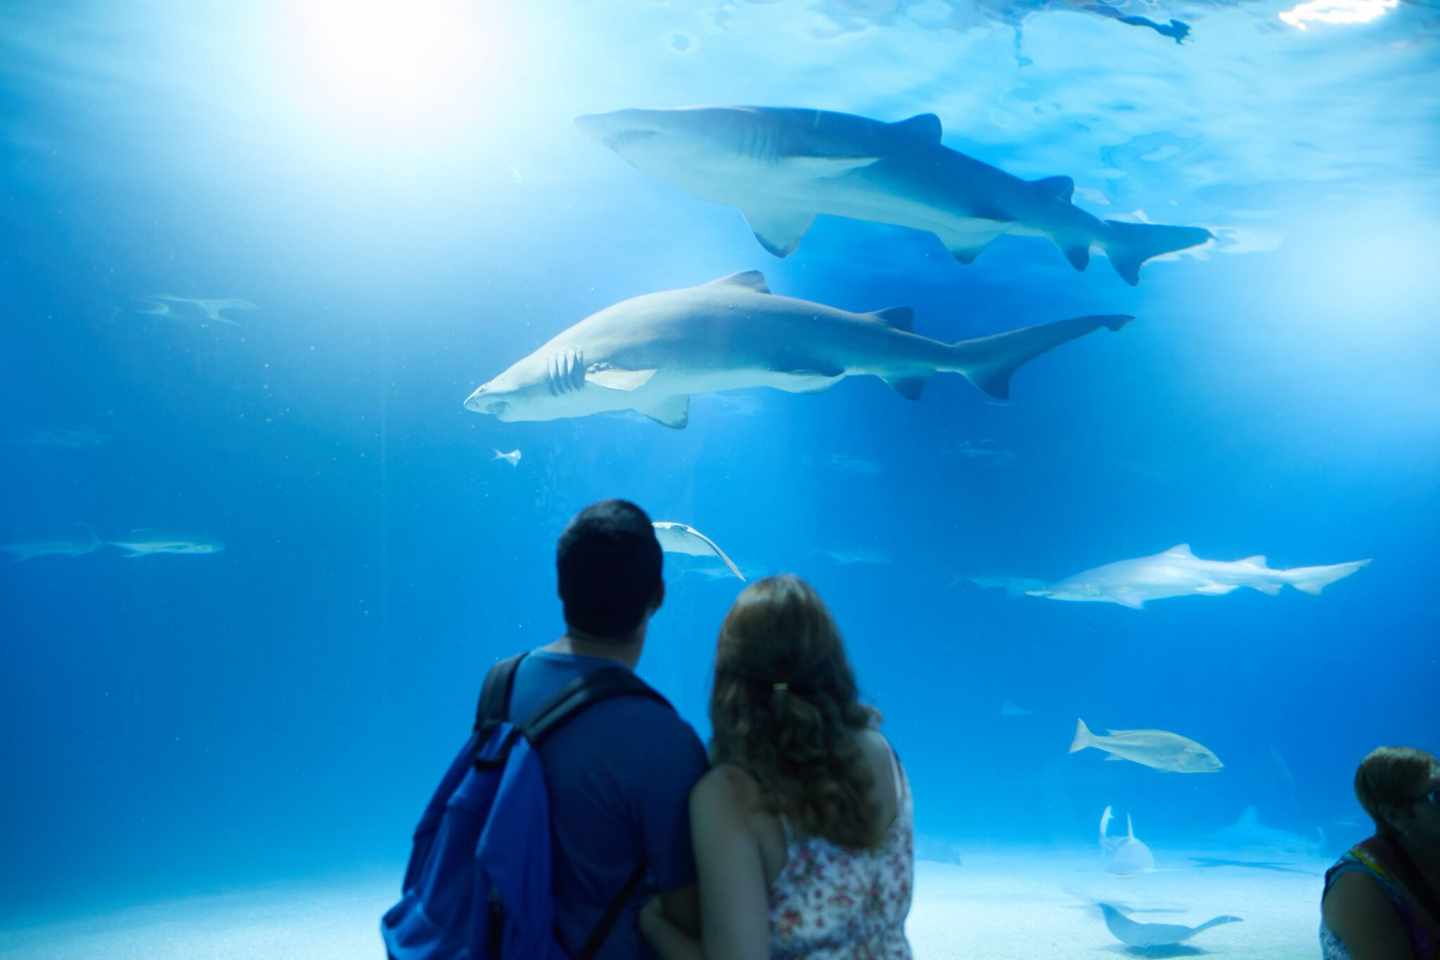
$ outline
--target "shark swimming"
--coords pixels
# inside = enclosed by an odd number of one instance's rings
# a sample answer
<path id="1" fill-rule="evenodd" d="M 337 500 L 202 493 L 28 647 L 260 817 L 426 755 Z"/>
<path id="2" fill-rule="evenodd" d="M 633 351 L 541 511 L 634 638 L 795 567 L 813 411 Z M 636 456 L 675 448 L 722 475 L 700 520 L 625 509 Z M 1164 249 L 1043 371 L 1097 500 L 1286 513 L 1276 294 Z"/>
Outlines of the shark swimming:
<path id="1" fill-rule="evenodd" d="M 863 314 L 771 293 L 762 273 L 750 270 L 693 287 L 648 294 L 622 301 L 583 319 L 472 392 L 463 404 L 467 409 L 509 421 L 549 421 L 631 409 L 675 430 L 688 425 L 690 395 L 764 386 L 795 393 L 821 391 L 850 376 L 876 375 L 909 400 L 919 398 L 928 377 L 940 373 L 959 373 L 992 398 L 1008 399 L 1012 374 L 1027 361 L 1055 347 L 1103 327 L 1117 331 L 1133 318 L 1125 315 L 1082 316 L 947 344 L 913 333 L 913 310 L 904 306 Z"/>
<path id="2" fill-rule="evenodd" d="M 125 559 L 132 559 L 158 555 L 210 555 L 224 551 L 223 543 L 180 536 L 156 535 L 149 531 L 135 531 L 125 540 L 110 541 L 110 545 L 122 549 Z"/>
<path id="3" fill-rule="evenodd" d="M 90 528 L 86 527 L 88 538 L 84 540 L 62 539 L 43 541 L 19 542 L 0 545 L 0 550 L 13 556 L 17 562 L 46 557 L 78 557 L 93 553 L 100 549 L 104 543 Z"/>
<path id="4" fill-rule="evenodd" d="M 1308 594 L 1319 595 L 1327 585 L 1351 575 L 1370 563 L 1368 559 L 1329 565 L 1277 569 L 1268 567 L 1263 554 L 1236 561 L 1214 561 L 1198 558 L 1187 544 L 1179 544 L 1163 552 L 1145 557 L 1115 562 L 1087 570 L 1049 585 L 1026 590 L 1028 596 L 1075 602 L 1109 602 L 1140 610 L 1148 600 L 1194 595 L 1211 596 L 1228 594 L 1244 586 L 1274 596 L 1286 585 Z"/>
<path id="5" fill-rule="evenodd" d="M 1065 175 L 1027 181 L 942 145 L 942 121 L 930 113 L 891 123 L 843 113 L 800 108 L 724 107 L 657 110 L 629 109 L 577 117 L 576 125 L 641 171 L 708 200 L 740 208 L 763 248 L 784 258 L 796 248 L 818 213 L 897 225 L 935 234 L 958 261 L 969 264 L 1000 235 L 1050 238 L 1076 270 L 1086 269 L 1092 250 L 1104 252 L 1119 275 L 1132 286 L 1138 284 L 1140 265 L 1154 257 L 1199 245 L 1213 239 L 1208 229 L 1099 219 L 1073 205 L 1074 181 Z"/>
<path id="6" fill-rule="evenodd" d="M 1113 816 L 1112 807 L 1108 805 L 1103 810 L 1099 826 L 1099 843 L 1102 855 L 1104 869 L 1110 873 L 1122 876 L 1132 876 L 1153 871 L 1155 867 L 1154 857 L 1148 846 L 1135 837 L 1131 816 L 1127 813 L 1126 836 L 1122 838 L 1109 837 L 1108 828 Z"/>

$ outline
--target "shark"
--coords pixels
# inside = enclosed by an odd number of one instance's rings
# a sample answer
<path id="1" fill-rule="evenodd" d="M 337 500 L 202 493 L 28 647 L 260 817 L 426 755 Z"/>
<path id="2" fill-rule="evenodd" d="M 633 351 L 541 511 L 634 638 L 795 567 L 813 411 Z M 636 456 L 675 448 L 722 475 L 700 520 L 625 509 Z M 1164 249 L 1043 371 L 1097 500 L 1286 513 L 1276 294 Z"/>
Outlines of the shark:
<path id="1" fill-rule="evenodd" d="M 86 540 L 60 539 L 44 541 L 19 542 L 0 545 L 0 550 L 13 556 L 17 562 L 46 557 L 67 557 L 72 558 L 86 555 L 96 552 L 104 543 L 93 531 L 86 527 L 89 536 Z"/>
<path id="2" fill-rule="evenodd" d="M 232 298 L 193 298 L 164 294 L 155 294 L 141 299 L 135 309 L 136 313 L 155 316 L 170 316 L 173 312 L 173 306 L 185 305 L 202 313 L 209 321 L 237 326 L 241 325 L 224 311 L 253 311 L 258 309 L 255 304 L 247 300 Z"/>
<path id="3" fill-rule="evenodd" d="M 1108 805 L 1103 810 L 1099 826 L 1099 842 L 1105 870 L 1110 873 L 1122 876 L 1130 876 L 1154 871 L 1155 863 L 1153 855 L 1147 845 L 1135 837 L 1132 818 L 1127 813 L 1126 836 L 1120 839 L 1108 836 L 1108 827 L 1113 817 L 1112 807 Z"/>
<path id="4" fill-rule="evenodd" d="M 1131 947 L 1143 949 L 1165 947 L 1184 942 L 1207 929 L 1229 923 L 1242 922 L 1243 918 L 1231 915 L 1218 916 L 1194 927 L 1176 924 L 1142 923 L 1131 919 L 1113 905 L 1097 901 L 1097 906 L 1101 909 L 1107 927 L 1115 938 Z"/>
<path id="5" fill-rule="evenodd" d="M 935 114 L 922 114 L 891 123 L 844 113 L 812 109 L 742 106 L 675 109 L 628 109 L 576 117 L 577 126 L 641 171 L 708 200 L 740 208 L 762 247 L 781 258 L 795 250 L 819 213 L 907 227 L 936 235 L 958 262 L 970 264 L 999 236 L 1033 236 L 1051 239 L 1075 270 L 1085 270 L 1093 249 L 1104 253 L 1126 284 L 1138 285 L 1140 266 L 1151 258 L 1203 244 L 1214 238 L 1208 229 L 1099 219 L 1072 204 L 1074 181 L 1066 175 L 1027 181 L 942 144 L 942 123 Z"/>
<path id="6" fill-rule="evenodd" d="M 772 293 L 760 271 L 745 271 L 696 286 L 632 297 L 584 318 L 473 391 L 463 403 L 467 409 L 506 421 L 549 421 L 631 409 L 667 427 L 682 429 L 688 424 L 690 395 L 762 387 L 795 393 L 819 392 L 850 376 L 878 376 L 907 399 L 919 399 L 928 378 L 939 373 L 959 373 L 992 399 L 1009 399 L 1011 375 L 1027 361 L 1055 347 L 1101 328 L 1119 330 L 1134 318 L 1128 315 L 1081 316 L 946 344 L 913 332 L 913 310 L 901 306 L 863 314 Z"/>
<path id="7" fill-rule="evenodd" d="M 199 540 L 178 536 L 156 535 L 144 530 L 134 532 L 125 540 L 110 541 L 110 545 L 125 551 L 125 559 L 132 559 L 158 555 L 209 555 L 218 553 L 224 550 L 224 545 L 213 541 Z"/>
<path id="8" fill-rule="evenodd" d="M 654 521 L 652 524 L 663 551 L 692 556 L 717 558 L 723 563 L 730 573 L 743 582 L 747 580 L 740 569 L 718 544 L 690 525 L 675 521 Z"/>
<path id="9" fill-rule="evenodd" d="M 1075 602 L 1104 602 L 1118 604 L 1133 609 L 1142 609 L 1147 601 L 1189 595 L 1211 596 L 1226 595 L 1244 586 L 1274 596 L 1286 585 L 1308 594 L 1319 595 L 1327 585 L 1351 575 L 1372 562 L 1368 559 L 1328 565 L 1278 569 L 1269 567 L 1263 554 L 1234 561 L 1215 561 L 1198 558 L 1189 545 L 1182 543 L 1156 554 L 1095 567 L 1048 585 L 1026 590 L 1028 596 Z"/>

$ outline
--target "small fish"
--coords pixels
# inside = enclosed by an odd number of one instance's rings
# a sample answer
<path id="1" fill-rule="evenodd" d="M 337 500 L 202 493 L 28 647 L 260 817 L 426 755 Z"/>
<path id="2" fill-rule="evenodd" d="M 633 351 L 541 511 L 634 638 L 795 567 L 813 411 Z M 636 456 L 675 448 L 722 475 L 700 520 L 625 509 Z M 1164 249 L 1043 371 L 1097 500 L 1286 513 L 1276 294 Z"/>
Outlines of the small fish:
<path id="1" fill-rule="evenodd" d="M 1142 923 L 1132 920 L 1115 907 L 1107 903 L 1097 903 L 1103 914 L 1108 929 L 1118 940 L 1130 946 L 1140 948 L 1162 947 L 1180 943 L 1211 927 L 1229 923 L 1242 922 L 1242 918 L 1228 915 L 1219 916 L 1197 926 L 1192 927 L 1176 924 L 1162 924 Z"/>
<path id="2" fill-rule="evenodd" d="M 744 582 L 746 578 L 739 568 L 715 542 L 693 527 L 681 522 L 669 521 L 654 521 L 653 526 L 663 551 L 699 557 L 714 557 L 720 559 L 735 577 Z"/>
<path id="3" fill-rule="evenodd" d="M 1110 753 L 1109 759 L 1124 759 L 1162 771 L 1180 773 L 1214 773 L 1223 768 L 1223 764 L 1213 752 L 1197 742 L 1174 733 L 1158 730 L 1110 730 L 1107 736 L 1099 736 L 1092 733 L 1082 719 L 1078 719 L 1075 738 L 1069 748 L 1071 754 L 1091 746 Z"/>
<path id="4" fill-rule="evenodd" d="M 120 541 L 110 541 L 110 545 L 125 551 L 125 559 L 131 559 L 157 555 L 210 555 L 224 551 L 224 545 L 218 542 L 192 539 L 187 537 L 155 536 L 146 536 L 147 531 L 135 531 L 128 540 Z"/>
<path id="5" fill-rule="evenodd" d="M 493 460 L 507 462 L 513 467 L 518 467 L 519 463 L 522 458 L 522 451 L 518 448 L 506 453 L 495 448 Z"/>

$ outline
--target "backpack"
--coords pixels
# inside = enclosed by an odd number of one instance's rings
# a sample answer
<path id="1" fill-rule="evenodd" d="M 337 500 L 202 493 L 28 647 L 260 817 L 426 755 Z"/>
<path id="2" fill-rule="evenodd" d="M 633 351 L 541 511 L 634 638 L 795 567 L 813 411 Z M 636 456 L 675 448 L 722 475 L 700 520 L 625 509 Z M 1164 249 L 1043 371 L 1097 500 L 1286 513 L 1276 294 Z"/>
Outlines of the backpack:
<path id="1" fill-rule="evenodd" d="M 564 960 L 573 956 L 556 929 L 553 885 L 550 804 L 538 748 L 548 735 L 592 704 L 620 696 L 644 696 L 671 707 L 664 698 L 624 667 L 604 667 L 575 679 L 521 725 L 506 719 L 520 654 L 494 665 L 484 680 L 473 733 L 442 778 L 416 828 L 400 900 L 383 915 L 380 928 L 391 960 Z M 640 863 L 573 958 L 588 960 L 596 954 L 643 879 L 646 864 Z"/>

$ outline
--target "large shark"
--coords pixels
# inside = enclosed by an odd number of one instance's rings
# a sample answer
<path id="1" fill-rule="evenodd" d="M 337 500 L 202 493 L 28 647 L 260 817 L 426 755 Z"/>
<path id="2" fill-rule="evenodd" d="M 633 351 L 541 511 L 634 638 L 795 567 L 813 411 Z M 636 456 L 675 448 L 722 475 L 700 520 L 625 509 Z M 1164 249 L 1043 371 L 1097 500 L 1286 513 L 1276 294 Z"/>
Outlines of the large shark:
<path id="1" fill-rule="evenodd" d="M 1141 264 L 1153 257 L 1202 244 L 1213 237 L 1207 229 L 1098 219 L 1071 204 L 1074 182 L 1063 175 L 1028 182 L 942 145 L 941 121 L 929 113 L 891 124 L 845 113 L 797 108 L 729 107 L 658 110 L 634 109 L 582 116 L 575 123 L 638 169 L 706 199 L 740 208 L 763 247 L 782 258 L 794 250 L 818 213 L 898 225 L 936 234 L 958 261 L 969 264 L 999 235 L 1040 236 L 1052 240 L 1076 269 L 1086 268 L 1092 248 L 1104 252 L 1125 282 L 1136 285 Z"/>
<path id="2" fill-rule="evenodd" d="M 1224 595 L 1244 586 L 1274 596 L 1286 585 L 1316 596 L 1328 585 L 1354 573 L 1371 562 L 1367 559 L 1337 564 L 1279 569 L 1269 568 L 1262 554 L 1235 561 L 1212 561 L 1196 557 L 1188 544 L 1180 544 L 1155 555 L 1111 563 L 1087 570 L 1049 585 L 1025 591 L 1031 596 L 1074 602 L 1109 602 L 1139 610 L 1149 600 L 1191 595 Z"/>
<path id="3" fill-rule="evenodd" d="M 211 555 L 224 551 L 224 544 L 214 541 L 202 540 L 186 536 L 166 535 L 158 535 L 146 530 L 135 531 L 125 540 L 110 541 L 110 545 L 120 548 L 124 553 L 124 559 L 131 559 L 162 555 Z"/>
<path id="4" fill-rule="evenodd" d="M 1083 316 L 948 344 L 912 333 L 913 311 L 905 306 L 864 314 L 772 294 L 760 272 L 749 270 L 694 287 L 643 295 L 623 301 L 579 321 L 469 395 L 465 408 L 506 421 L 547 421 L 631 409 L 673 429 L 687 426 L 690 395 L 763 386 L 796 393 L 824 390 L 848 376 L 878 376 L 907 398 L 918 398 L 929 375 L 958 372 L 991 397 L 1007 399 L 1012 372 L 1036 355 L 1102 327 L 1118 330 L 1133 318 L 1122 315 Z"/>

